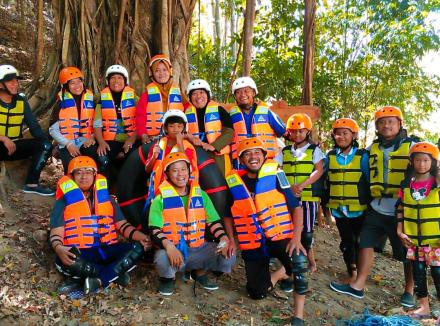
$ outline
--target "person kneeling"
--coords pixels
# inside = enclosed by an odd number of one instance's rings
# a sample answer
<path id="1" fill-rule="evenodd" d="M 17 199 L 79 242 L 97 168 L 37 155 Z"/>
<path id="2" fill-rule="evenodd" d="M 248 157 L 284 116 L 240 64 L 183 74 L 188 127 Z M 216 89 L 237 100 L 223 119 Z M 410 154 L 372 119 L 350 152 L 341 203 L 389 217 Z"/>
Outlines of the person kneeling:
<path id="1" fill-rule="evenodd" d="M 145 250 L 151 248 L 151 242 L 148 236 L 137 230 L 126 221 L 119 207 L 113 199 L 109 196 L 106 178 L 101 175 L 97 174 L 97 166 L 94 160 L 86 156 L 77 156 L 69 162 L 67 174 L 60 179 L 57 187 L 56 200 L 51 216 L 50 242 L 57 256 L 55 263 L 57 270 L 71 278 L 57 290 L 61 293 L 70 293 L 75 290 L 80 290 L 83 284 L 84 294 L 96 292 L 100 287 L 107 287 L 113 281 L 125 287 L 130 280 L 127 273 L 133 269 Z M 131 243 L 119 243 L 116 230 L 124 237 L 137 242 Z"/>
<path id="2" fill-rule="evenodd" d="M 215 291 L 219 287 L 207 277 L 207 270 L 229 273 L 235 261 L 235 256 L 228 257 L 227 252 L 229 245 L 229 240 L 220 222 L 220 218 L 207 194 L 201 190 L 196 179 L 189 183 L 190 169 L 190 161 L 184 153 L 176 152 L 168 155 L 163 162 L 163 168 L 166 178 L 159 187 L 159 193 L 151 204 L 149 215 L 149 224 L 153 242 L 160 248 L 155 255 L 155 263 L 160 278 L 159 291 L 162 295 L 171 295 L 174 291 L 174 279 L 177 271 L 191 270 L 192 277 L 206 289 Z M 207 227 L 219 243 L 205 242 L 205 231 Z"/>

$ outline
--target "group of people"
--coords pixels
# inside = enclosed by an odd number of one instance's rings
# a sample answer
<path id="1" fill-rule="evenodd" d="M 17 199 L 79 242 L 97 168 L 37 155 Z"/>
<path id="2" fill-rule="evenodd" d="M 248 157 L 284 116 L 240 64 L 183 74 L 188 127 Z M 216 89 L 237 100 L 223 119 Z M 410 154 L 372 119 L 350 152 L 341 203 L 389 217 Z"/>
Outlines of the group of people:
<path id="1" fill-rule="evenodd" d="M 402 112 L 397 107 L 385 106 L 375 112 L 377 138 L 369 148 L 362 150 L 357 142 L 359 125 L 350 118 L 338 118 L 332 125 L 333 149 L 326 154 L 312 141 L 312 121 L 307 114 L 293 114 L 285 125 L 264 101 L 257 101 L 258 89 L 252 78 L 243 76 L 233 82 L 231 89 L 237 104 L 228 111 L 213 100 L 210 86 L 205 80 L 197 79 L 189 83 L 183 96 L 178 85 L 173 82 L 171 61 L 162 54 L 151 58 L 148 73 L 152 80 L 139 99 L 130 87 L 128 70 L 120 65 L 111 65 L 105 72 L 106 87 L 101 91 L 96 106 L 93 94 L 85 87 L 83 73 L 76 67 L 64 67 L 59 74 L 60 90 L 57 107 L 51 114 L 49 132 L 58 147 L 65 174 L 57 183 L 56 200 L 51 217 L 50 243 L 56 254 L 56 268 L 69 277 L 58 290 L 67 293 L 80 287 L 87 295 L 114 282 L 125 287 L 130 281 L 129 273 L 146 252 L 153 250 L 158 277 L 159 292 L 163 295 L 173 295 L 177 271 L 209 290 L 217 290 L 218 286 L 209 272 L 218 277 L 231 271 L 236 259 L 236 240 L 245 265 L 246 289 L 251 299 L 262 299 L 278 285 L 284 292 L 294 292 L 294 314 L 291 325 L 304 325 L 304 303 L 308 288 L 307 271 L 317 271 L 313 248 L 313 232 L 316 218 L 321 205 L 326 216 L 334 218 L 341 238 L 340 247 L 348 275 L 348 279 L 331 282 L 330 287 L 337 292 L 361 299 L 374 259 L 374 247 L 385 236 L 389 238 L 395 258 L 403 262 L 405 283 L 401 304 L 407 307 L 415 306 L 414 292 L 421 306 L 410 313 L 417 318 L 430 314 L 426 281 L 426 267 L 430 266 L 436 289 L 440 290 L 440 199 L 437 185 L 440 181 L 438 147 L 428 142 L 418 142 L 406 136 Z M 55 193 L 39 184 L 39 175 L 53 147 L 33 116 L 25 97 L 18 92 L 18 71 L 10 65 L 0 65 L 0 160 L 14 160 L 32 156 L 32 164 L 23 191 L 47 196 Z M 148 214 L 147 229 L 129 224 L 109 190 L 107 178 L 111 164 L 118 159 L 123 159 L 144 143 L 150 146 L 144 165 L 148 175 L 146 203 Z M 230 190 L 232 205 L 229 216 L 219 216 L 209 196 L 200 186 L 196 147 L 200 147 L 211 155 Z M 33 139 L 22 139 L 23 123 L 30 128 Z M 270 267 L 273 257 L 279 261 L 280 267 L 271 273 Z M 290 144 L 279 149 L 277 141 L 281 136 Z"/>

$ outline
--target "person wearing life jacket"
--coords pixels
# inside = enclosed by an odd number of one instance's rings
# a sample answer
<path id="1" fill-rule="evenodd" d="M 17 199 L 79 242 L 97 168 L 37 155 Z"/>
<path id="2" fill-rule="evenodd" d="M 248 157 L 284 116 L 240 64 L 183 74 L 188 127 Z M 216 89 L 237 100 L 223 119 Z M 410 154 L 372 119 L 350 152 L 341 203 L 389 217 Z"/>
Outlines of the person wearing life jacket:
<path id="1" fill-rule="evenodd" d="M 159 292 L 163 295 L 171 295 L 174 291 L 174 285 L 175 275 L 177 271 L 191 270 L 191 277 L 204 288 L 208 290 L 218 290 L 218 285 L 207 277 L 207 270 L 224 273 L 230 273 L 232 266 L 235 262 L 235 256 L 228 256 L 227 248 L 230 241 L 223 228 L 220 218 L 209 197 L 200 187 L 197 179 L 190 181 L 191 165 L 187 156 L 181 152 L 172 152 L 163 160 L 163 168 L 166 178 L 159 187 L 159 193 L 154 199 L 151 205 L 149 215 L 149 225 L 153 243 L 159 247 L 155 254 L 155 262 L 159 277 Z M 209 229 L 218 243 L 205 241 L 205 229 Z"/>
<path id="2" fill-rule="evenodd" d="M 411 175 L 401 183 L 401 187 L 399 191 L 399 199 L 397 205 L 397 233 L 403 244 L 407 249 L 407 259 L 411 261 L 415 286 L 415 293 L 418 299 L 420 307 L 407 313 L 410 317 L 419 319 L 424 318 L 432 318 L 429 302 L 426 273 L 429 265 L 438 297 L 440 296 L 440 192 L 439 184 L 440 174 L 438 164 L 439 150 L 434 144 L 427 142 L 421 142 L 416 144 L 410 149 Z"/>
<path id="3" fill-rule="evenodd" d="M 136 148 L 135 143 L 137 138 L 135 117 L 137 98 L 135 90 L 129 87 L 129 75 L 127 69 L 120 65 L 111 65 L 106 71 L 105 75 L 107 87 L 102 90 L 100 94 L 100 100 L 96 107 L 93 125 L 96 139 L 98 144 L 97 153 L 100 157 L 105 157 L 109 164 L 119 157 L 127 157 L 130 152 Z"/>
<path id="4" fill-rule="evenodd" d="M 182 103 L 182 97 L 180 89 L 178 85 L 173 82 L 173 74 L 171 61 L 164 54 L 158 54 L 151 58 L 149 65 L 149 77 L 153 80 L 146 87 L 145 91 L 142 93 L 136 108 L 136 126 L 138 138 L 144 143 L 150 142 L 154 137 L 159 135 L 161 131 L 163 114 L 169 110 L 177 110 L 184 111 L 184 107 Z"/>
<path id="5" fill-rule="evenodd" d="M 252 137 L 258 137 L 263 143 L 267 151 L 267 158 L 274 158 L 277 148 L 277 137 L 283 136 L 286 132 L 285 124 L 282 121 L 275 113 L 270 110 L 268 104 L 262 101 L 257 102 L 255 98 L 258 94 L 257 86 L 251 77 L 242 77 L 235 80 L 232 85 L 232 91 L 237 105 L 230 110 L 230 114 L 234 130 L 234 138 L 231 147 L 231 153 L 234 168 L 239 168 L 237 150 L 238 144 L 244 139 Z"/>
<path id="6" fill-rule="evenodd" d="M 385 106 L 375 111 L 375 124 L 378 137 L 369 148 L 370 186 L 371 195 L 373 199 L 368 207 L 360 236 L 360 246 L 357 277 L 346 284 L 341 284 L 336 281 L 331 282 L 330 286 L 334 291 L 358 298 L 363 298 L 365 285 L 374 261 L 374 248 L 380 239 L 387 235 L 393 250 L 393 258 L 403 262 L 405 283 L 405 289 L 400 299 L 401 306 L 410 307 L 415 305 L 413 290 L 414 284 L 412 279 L 411 264 L 405 259 L 406 251 L 397 234 L 396 206 L 400 185 L 405 178 L 409 162 L 409 154 L 410 148 L 414 143 L 412 139 L 405 136 L 403 128 L 403 115 L 399 108 L 392 106 Z"/>
<path id="7" fill-rule="evenodd" d="M 23 93 L 19 93 L 19 79 L 23 79 L 15 67 L 3 63 L 0 67 L 0 161 L 10 161 L 21 160 L 31 158 L 31 161 L 23 189 L 24 193 L 32 193 L 44 196 L 52 196 L 54 191 L 39 185 L 40 175 L 51 153 L 52 147 L 49 141 L 32 112 L 26 97 Z M 24 123 L 28 127 L 33 138 L 28 140 L 23 138 L 23 127 Z"/>
<path id="8" fill-rule="evenodd" d="M 70 161 L 66 175 L 59 180 L 57 187 L 56 201 L 51 214 L 50 223 L 50 243 L 57 256 L 55 263 L 58 270 L 64 274 L 70 276 L 69 280 L 60 287 L 59 291 L 69 293 L 73 290 L 83 288 L 86 294 L 95 292 L 100 287 L 106 287 L 114 281 L 123 286 L 127 285 L 130 279 L 127 273 L 135 267 L 143 252 L 151 247 L 150 237 L 137 230 L 126 221 L 119 207 L 108 192 L 107 181 L 105 177 L 97 173 L 97 164 L 88 156 L 77 156 Z M 117 233 L 129 240 L 136 241 L 133 243 L 125 243 L 119 242 Z"/>
<path id="9" fill-rule="evenodd" d="M 320 199 L 323 193 L 323 178 L 325 155 L 318 146 L 312 143 L 311 138 L 312 122 L 310 118 L 307 114 L 298 113 L 290 116 L 287 122 L 287 137 L 293 144 L 285 147 L 277 155 L 275 159 L 282 168 L 285 173 L 293 191 L 294 195 L 300 198 L 303 210 L 303 230 L 301 238 L 302 244 L 308 253 L 309 267 L 312 273 L 318 269 L 314 257 L 313 246 L 313 232 L 315 222 L 318 212 Z"/>
<path id="10" fill-rule="evenodd" d="M 340 247 L 349 276 L 355 280 L 357 273 L 357 259 L 359 255 L 359 246 L 360 234 L 363 222 L 365 218 L 365 212 L 370 201 L 369 178 L 369 157 L 368 152 L 364 149 L 360 149 L 357 141 L 359 129 L 357 122 L 349 118 L 340 118 L 333 122 L 332 127 L 332 136 L 334 143 L 334 148 L 328 152 L 326 156 L 327 166 L 325 194 L 327 211 L 327 215 L 331 215 L 335 219 L 341 240 Z"/>
<path id="11" fill-rule="evenodd" d="M 196 146 L 202 146 L 202 148 L 211 154 L 223 175 L 227 174 L 231 170 L 230 151 L 230 143 L 233 141 L 234 131 L 229 113 L 221 106 L 217 103 L 211 100 L 211 88 L 207 81 L 201 79 L 192 80 L 188 85 L 186 92 L 191 105 L 187 108 L 185 112 L 188 122 L 188 139 Z"/>
<path id="12" fill-rule="evenodd" d="M 267 158 L 266 147 L 259 138 L 254 137 L 240 141 L 237 150 L 237 155 L 244 170 L 233 170 L 225 177 L 234 200 L 231 208 L 236 235 L 245 265 L 247 282 L 246 286 L 248 293 L 252 299 L 261 299 L 267 296 L 268 292 L 274 289 L 276 283 L 283 280 L 291 285 L 283 288 L 286 292 L 291 292 L 292 276 L 295 289 L 294 300 L 294 316 L 292 320 L 292 325 L 303 325 L 303 311 L 308 284 L 306 276 L 306 252 L 301 243 L 302 221 L 302 210 L 298 199 L 294 196 L 286 177 L 283 171 L 279 170 L 277 162 Z M 270 274 L 269 267 L 271 257 L 279 259 L 283 267 Z M 231 231 L 226 227 L 227 234 L 231 239 Z"/>
<path id="13" fill-rule="evenodd" d="M 169 110 L 164 114 L 163 119 L 162 133 L 164 136 L 156 140 L 154 146 L 151 146 L 145 165 L 146 172 L 150 173 L 149 188 L 147 195 L 146 206 L 148 206 L 153 198 L 158 194 L 158 189 L 165 177 L 163 170 L 163 160 L 169 153 L 176 152 L 184 152 L 190 160 L 192 169 L 191 173 L 192 178 L 198 177 L 197 157 L 195 149 L 191 143 L 185 139 L 185 135 L 187 128 L 187 119 L 185 114 L 179 110 Z"/>
<path id="14" fill-rule="evenodd" d="M 98 164 L 100 173 L 104 172 L 105 167 L 107 163 L 106 159 L 100 159 L 96 152 L 97 150 L 93 127 L 93 122 L 95 111 L 95 107 L 93 97 L 93 93 L 85 87 L 83 73 L 76 67 L 64 67 L 59 74 L 59 82 L 61 86 L 61 90 L 58 95 L 56 108 L 52 111 L 49 124 L 49 133 L 58 145 L 59 152 L 59 156 L 62 162 L 65 174 L 67 171 L 69 162 L 76 156 L 84 155 L 92 157 Z"/>

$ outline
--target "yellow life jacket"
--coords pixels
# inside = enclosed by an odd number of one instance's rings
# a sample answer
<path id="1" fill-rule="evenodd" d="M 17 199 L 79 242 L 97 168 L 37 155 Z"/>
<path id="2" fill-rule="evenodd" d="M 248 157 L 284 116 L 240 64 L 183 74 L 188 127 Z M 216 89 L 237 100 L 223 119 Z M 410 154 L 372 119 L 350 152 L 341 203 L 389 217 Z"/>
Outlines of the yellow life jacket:
<path id="1" fill-rule="evenodd" d="M 313 153 L 317 146 L 317 145 L 311 143 L 305 151 L 303 156 L 299 158 L 292 155 L 291 149 L 292 145 L 287 146 L 282 150 L 283 156 L 283 169 L 290 184 L 295 185 L 299 184 L 307 180 L 315 169 L 313 162 Z M 304 188 L 301 193 L 301 201 L 319 201 L 323 191 L 323 178 L 321 178 L 314 183 Z"/>
<path id="2" fill-rule="evenodd" d="M 200 132 L 197 117 L 197 109 L 192 106 L 188 107 L 185 112 L 187 117 L 188 123 L 188 133 L 189 133 L 202 139 L 204 134 L 206 137 L 206 139 L 209 144 L 213 143 L 217 138 L 221 136 L 222 130 L 223 129 L 220 117 L 219 108 L 218 103 L 210 101 L 207 106 L 205 110 L 204 120 L 205 132 L 203 133 Z M 217 155 L 229 154 L 230 150 L 230 146 L 228 145 L 223 148 Z"/>
<path id="3" fill-rule="evenodd" d="M 22 126 L 24 118 L 24 114 L 25 104 L 24 100 L 21 96 L 17 96 L 15 106 L 14 108 L 10 109 L 0 104 L 0 136 L 6 136 L 12 140 L 22 138 Z"/>
<path id="4" fill-rule="evenodd" d="M 415 246 L 432 245 L 438 246 L 440 238 L 440 188 L 435 187 L 435 184 L 428 195 L 424 199 L 417 201 L 413 199 L 408 182 L 406 185 L 402 185 L 403 195 L 402 205 L 403 207 L 403 216 L 404 220 L 403 225 L 403 230 L 405 234 L 409 236 L 412 242 Z"/>
<path id="5" fill-rule="evenodd" d="M 188 247 L 195 248 L 199 247 L 204 244 L 205 239 L 206 216 L 201 189 L 196 181 L 192 181 L 190 189 L 190 193 L 188 198 L 187 207 L 184 207 L 182 200 L 176 190 L 166 179 L 158 188 L 162 196 L 163 210 L 163 226 L 162 231 L 167 239 L 177 246 L 179 242 L 184 241 Z"/>
<path id="6" fill-rule="evenodd" d="M 329 183 L 329 200 L 327 207 L 334 209 L 336 209 L 342 206 L 347 206 L 349 211 L 362 211 L 366 210 L 369 196 L 369 187 L 365 175 L 363 175 L 361 168 L 361 157 L 367 153 L 365 149 L 356 149 L 356 151 L 351 162 L 345 166 L 338 163 L 336 154 L 336 150 L 332 150 L 328 153 L 329 165 L 328 177 Z"/>
<path id="7" fill-rule="evenodd" d="M 231 120 L 233 124 L 234 134 L 234 138 L 231 147 L 232 158 L 237 160 L 237 154 L 238 144 L 244 139 L 252 137 L 258 137 L 263 143 L 267 152 L 267 158 L 274 158 L 277 144 L 275 131 L 272 128 L 269 123 L 269 107 L 265 102 L 260 102 L 255 110 L 252 120 L 250 135 L 247 131 L 243 114 L 238 106 L 233 107 L 230 111 Z"/>
<path id="8" fill-rule="evenodd" d="M 383 150 L 379 148 L 379 142 L 374 142 L 371 147 L 369 157 L 370 175 L 370 187 L 372 198 L 389 197 L 397 198 L 400 185 L 404 178 L 404 175 L 409 163 L 409 152 L 411 144 L 411 139 L 405 139 L 396 150 L 389 152 L 387 182 L 384 181 L 384 161 Z"/>

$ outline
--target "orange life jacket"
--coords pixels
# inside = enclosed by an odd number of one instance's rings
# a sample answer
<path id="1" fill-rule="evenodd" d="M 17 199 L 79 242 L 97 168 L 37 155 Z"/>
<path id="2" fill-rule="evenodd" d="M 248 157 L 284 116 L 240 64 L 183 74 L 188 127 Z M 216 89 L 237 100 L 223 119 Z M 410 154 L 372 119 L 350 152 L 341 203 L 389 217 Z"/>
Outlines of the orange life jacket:
<path id="1" fill-rule="evenodd" d="M 187 207 L 184 207 L 181 199 L 179 195 L 172 185 L 166 180 L 160 185 L 159 190 L 162 196 L 163 210 L 163 232 L 167 239 L 177 246 L 183 239 L 188 247 L 197 248 L 204 244 L 204 238 L 206 223 L 206 215 L 201 190 L 197 182 L 192 182 Z"/>
<path id="2" fill-rule="evenodd" d="M 218 103 L 210 101 L 207 106 L 205 110 L 204 120 L 205 132 L 201 133 L 199 130 L 197 115 L 197 109 L 192 106 L 188 107 L 185 112 L 187 117 L 188 123 L 188 132 L 193 135 L 203 139 L 203 136 L 206 136 L 206 139 L 209 144 L 213 143 L 217 138 L 221 136 L 222 130 L 223 129 L 220 117 L 219 108 Z M 230 146 L 228 145 L 223 148 L 217 155 L 230 154 Z"/>
<path id="3" fill-rule="evenodd" d="M 156 83 L 152 82 L 147 87 L 147 101 L 148 101 L 146 109 L 147 116 L 146 125 L 147 136 L 155 136 L 160 134 L 162 126 L 162 119 L 163 115 L 167 110 L 176 109 L 182 111 L 184 111 L 180 89 L 177 85 L 173 84 L 170 89 L 168 97 L 168 107 L 163 109 L 162 97 L 161 93 Z"/>
<path id="4" fill-rule="evenodd" d="M 117 243 L 116 225 L 113 218 L 114 212 L 107 188 L 107 179 L 103 176 L 97 174 L 93 191 L 94 197 L 94 211 L 92 211 L 88 202 L 83 193 L 76 183 L 68 176 L 63 176 L 58 183 L 57 199 L 64 197 L 66 204 L 64 212 L 64 238 L 63 243 L 67 246 L 75 246 L 79 248 L 86 248 Z"/>
<path id="5" fill-rule="evenodd" d="M 164 172 L 162 168 L 162 162 L 164 158 L 165 154 L 165 150 L 167 146 L 168 138 L 166 137 L 162 137 L 159 142 L 160 152 L 153 166 L 153 171 L 150 176 L 150 182 L 148 194 L 148 198 L 151 199 L 158 194 L 159 185 L 161 184 L 164 179 Z M 198 170 L 196 158 L 197 157 L 193 157 L 191 164 L 191 179 L 194 179 L 198 180 Z M 193 145 L 187 140 L 183 140 L 184 149 L 190 149 L 195 152 Z M 170 153 L 178 152 L 179 150 L 177 144 L 171 149 Z M 147 198 L 147 202 L 149 201 Z"/>
<path id="6" fill-rule="evenodd" d="M 104 140 L 114 140 L 117 132 L 118 124 L 117 114 L 112 96 L 111 90 L 107 87 L 101 91 L 101 103 L 102 117 L 103 129 L 102 131 Z M 135 113 L 136 113 L 135 90 L 127 86 L 122 90 L 121 105 L 121 115 L 125 132 L 129 137 L 135 134 L 136 130 Z"/>
<path id="7" fill-rule="evenodd" d="M 231 209 L 240 249 L 245 250 L 255 249 L 260 247 L 264 237 L 270 240 L 275 241 L 293 237 L 293 223 L 286 202 L 285 196 L 277 190 L 277 174 L 278 164 L 272 160 L 268 160 L 262 166 L 259 171 L 255 189 L 255 198 L 253 199 L 241 177 L 246 172 L 233 170 L 226 178 L 227 183 L 230 189 L 234 202 Z"/>
<path id="8" fill-rule="evenodd" d="M 276 146 L 276 135 L 269 123 L 269 107 L 265 102 L 260 102 L 257 107 L 252 118 L 251 131 L 251 135 L 247 131 L 245 121 L 241 109 L 237 106 L 233 107 L 230 112 L 231 119 L 233 123 L 234 133 L 234 139 L 231 144 L 232 158 L 237 160 L 237 147 L 241 140 L 253 137 L 258 137 L 263 143 L 266 148 L 268 158 L 272 158 L 275 156 Z"/>
<path id="9" fill-rule="evenodd" d="M 68 140 L 74 140 L 81 137 L 90 138 L 93 133 L 94 105 L 92 92 L 88 90 L 82 94 L 80 116 L 79 118 L 75 100 L 71 93 L 67 91 L 61 92 L 58 95 L 60 100 L 59 125 L 61 134 Z"/>

